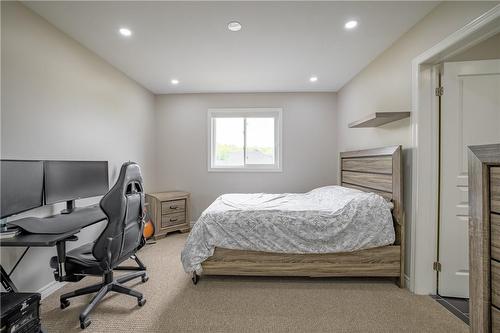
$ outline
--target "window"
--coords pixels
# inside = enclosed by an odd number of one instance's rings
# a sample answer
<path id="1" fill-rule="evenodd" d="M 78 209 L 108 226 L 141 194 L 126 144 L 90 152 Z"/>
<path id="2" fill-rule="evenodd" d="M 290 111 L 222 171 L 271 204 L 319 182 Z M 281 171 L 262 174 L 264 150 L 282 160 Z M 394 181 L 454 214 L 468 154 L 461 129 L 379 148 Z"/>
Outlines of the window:
<path id="1" fill-rule="evenodd" d="M 248 109 L 209 109 L 208 113 L 209 153 L 209 171 L 281 171 L 281 120 L 282 110 L 277 108 L 250 108 Z"/>

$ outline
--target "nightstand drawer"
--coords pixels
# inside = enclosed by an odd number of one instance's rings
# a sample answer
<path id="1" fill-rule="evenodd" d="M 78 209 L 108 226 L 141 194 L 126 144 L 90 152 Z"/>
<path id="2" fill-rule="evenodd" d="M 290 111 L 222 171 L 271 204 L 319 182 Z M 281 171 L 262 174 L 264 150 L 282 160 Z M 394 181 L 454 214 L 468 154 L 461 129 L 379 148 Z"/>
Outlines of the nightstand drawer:
<path id="1" fill-rule="evenodd" d="M 500 332 L 500 310 L 493 306 L 491 308 L 492 327 L 492 332 Z"/>
<path id="2" fill-rule="evenodd" d="M 498 307 L 500 307 L 500 263 L 494 260 L 491 260 L 491 296 L 492 304 Z"/>
<path id="3" fill-rule="evenodd" d="M 163 228 L 171 226 L 180 224 L 184 224 L 186 223 L 185 214 L 184 212 L 179 212 L 181 213 L 176 213 L 172 214 L 162 215 L 161 220 L 161 227 Z"/>
<path id="4" fill-rule="evenodd" d="M 500 261 L 500 215 L 498 214 L 493 214 L 493 212 L 490 216 L 491 240 L 491 257 L 496 260 Z"/>
<path id="5" fill-rule="evenodd" d="M 162 215 L 167 214 L 177 213 L 186 211 L 185 210 L 186 202 L 185 200 L 176 200 L 172 201 L 168 201 L 162 202 L 161 207 Z"/>

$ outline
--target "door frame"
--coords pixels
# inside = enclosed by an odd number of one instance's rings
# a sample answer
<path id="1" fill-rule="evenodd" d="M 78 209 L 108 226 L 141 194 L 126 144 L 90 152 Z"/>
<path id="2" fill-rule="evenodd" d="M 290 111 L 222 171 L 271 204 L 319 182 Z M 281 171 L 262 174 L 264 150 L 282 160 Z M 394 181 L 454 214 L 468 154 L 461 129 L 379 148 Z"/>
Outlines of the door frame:
<path id="1" fill-rule="evenodd" d="M 438 208 L 437 202 L 439 193 L 438 177 L 439 131 L 437 114 L 438 102 L 434 92 L 438 82 L 439 69 L 438 65 L 447 59 L 463 51 L 500 32 L 500 5 L 497 5 L 412 60 L 412 101 L 411 124 L 412 146 L 410 154 L 412 169 L 412 199 L 407 210 L 411 211 L 410 248 L 410 266 L 409 289 L 416 294 L 435 294 L 437 290 L 437 275 L 433 268 L 433 262 L 437 260 Z"/>

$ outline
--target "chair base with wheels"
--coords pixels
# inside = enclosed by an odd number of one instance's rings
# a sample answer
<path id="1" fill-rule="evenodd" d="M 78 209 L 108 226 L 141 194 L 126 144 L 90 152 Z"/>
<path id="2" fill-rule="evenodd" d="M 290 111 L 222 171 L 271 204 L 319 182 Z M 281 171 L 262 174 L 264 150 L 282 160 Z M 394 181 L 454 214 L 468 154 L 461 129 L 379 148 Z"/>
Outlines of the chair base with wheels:
<path id="1" fill-rule="evenodd" d="M 80 325 L 83 330 L 90 325 L 89 315 L 106 294 L 112 291 L 136 297 L 139 306 L 145 305 L 146 300 L 141 293 L 127 287 L 123 286 L 123 284 L 136 278 L 141 278 L 143 283 L 147 282 L 149 278 L 146 271 L 146 267 L 134 253 L 130 258 L 136 262 L 138 266 L 116 266 L 114 270 L 135 271 L 130 273 L 121 275 L 115 278 L 112 270 L 102 270 L 98 261 L 93 257 L 92 252 L 93 243 L 89 243 L 74 249 L 64 255 L 65 266 L 67 275 L 61 280 L 76 282 L 82 279 L 86 276 L 98 275 L 103 277 L 102 282 L 73 291 L 65 294 L 60 297 L 60 306 L 62 310 L 70 305 L 69 299 L 80 296 L 89 294 L 96 293 L 90 302 L 80 315 Z M 57 268 L 58 262 L 58 257 L 53 257 L 51 261 L 51 267 Z M 55 271 L 56 279 L 58 278 L 57 271 Z"/>
<path id="2" fill-rule="evenodd" d="M 96 293 L 89 304 L 87 306 L 81 313 L 79 318 L 80 322 L 80 327 L 84 329 L 89 326 L 91 322 L 89 318 L 88 319 L 90 313 L 102 299 L 106 294 L 112 291 L 131 296 L 137 298 L 138 306 L 142 306 L 146 303 L 146 299 L 143 296 L 143 294 L 130 288 L 123 286 L 124 283 L 136 278 L 140 278 L 144 284 L 148 279 L 147 273 L 144 271 L 139 271 L 123 275 L 116 278 L 113 277 L 113 272 L 111 271 L 104 275 L 102 283 L 92 285 L 61 295 L 60 300 L 60 306 L 62 310 L 70 305 L 69 299 L 75 297 L 89 294 Z"/>
<path id="3" fill-rule="evenodd" d="M 60 307 L 64 309 L 70 305 L 69 298 L 95 293 L 91 301 L 81 313 L 79 317 L 81 329 L 84 329 L 90 325 L 89 315 L 108 292 L 116 292 L 137 298 L 138 306 L 143 306 L 146 301 L 142 293 L 124 286 L 124 283 L 136 278 L 140 278 L 144 284 L 148 279 L 145 266 L 135 254 L 144 244 L 143 237 L 144 215 L 144 197 L 143 182 L 139 166 L 133 162 L 127 162 L 122 165 L 118 178 L 115 184 L 100 201 L 100 206 L 107 218 L 107 223 L 105 228 L 94 242 L 85 244 L 66 253 L 65 246 L 58 246 L 57 256 L 51 259 L 50 266 L 55 269 L 54 273 L 57 281 L 78 282 L 86 276 L 102 276 L 102 283 L 85 287 L 60 296 Z M 138 266 L 119 266 L 129 258 L 136 262 Z M 112 274 L 114 270 L 124 270 L 133 272 L 116 277 Z"/>

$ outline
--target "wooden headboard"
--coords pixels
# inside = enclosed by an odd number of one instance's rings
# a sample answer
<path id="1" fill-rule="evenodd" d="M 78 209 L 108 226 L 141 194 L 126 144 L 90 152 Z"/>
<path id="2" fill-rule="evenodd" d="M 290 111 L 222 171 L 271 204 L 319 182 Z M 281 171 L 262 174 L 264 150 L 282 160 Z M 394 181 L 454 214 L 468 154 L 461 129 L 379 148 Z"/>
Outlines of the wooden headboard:
<path id="1" fill-rule="evenodd" d="M 393 202 L 394 206 L 393 212 L 394 224 L 396 235 L 396 244 L 400 244 L 402 249 L 404 249 L 404 226 L 403 191 L 402 158 L 402 149 L 400 145 L 364 150 L 344 152 L 340 153 L 341 181 L 341 185 L 343 186 L 376 193 Z"/>

